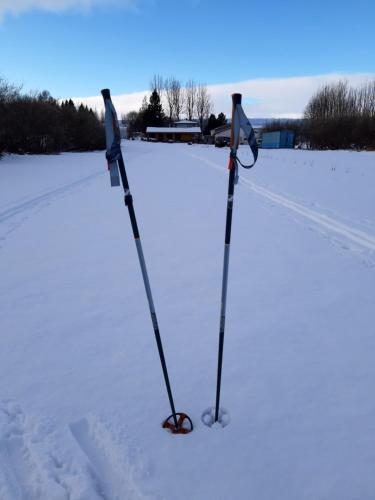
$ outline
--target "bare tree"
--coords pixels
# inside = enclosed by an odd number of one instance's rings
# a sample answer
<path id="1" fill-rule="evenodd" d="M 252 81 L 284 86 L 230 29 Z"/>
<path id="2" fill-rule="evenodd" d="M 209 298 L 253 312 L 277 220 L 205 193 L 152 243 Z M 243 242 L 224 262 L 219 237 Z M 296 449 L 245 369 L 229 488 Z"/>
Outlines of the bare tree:
<path id="1" fill-rule="evenodd" d="M 170 77 L 165 80 L 164 81 L 165 98 L 166 104 L 167 114 L 169 121 L 169 125 L 171 125 L 172 121 L 173 113 L 174 109 L 173 94 L 173 82 L 175 79 L 174 77 Z"/>
<path id="2" fill-rule="evenodd" d="M 155 74 L 150 82 L 150 90 L 151 92 L 155 90 L 158 92 L 160 98 L 164 97 L 163 96 L 164 91 L 165 87 L 164 77 L 158 74 Z"/>
<path id="3" fill-rule="evenodd" d="M 178 120 L 180 119 L 180 115 L 182 112 L 184 108 L 184 93 L 180 81 L 176 79 L 173 79 L 172 84 L 172 90 L 173 110 L 175 119 Z"/>
<path id="4" fill-rule="evenodd" d="M 184 108 L 184 92 L 180 80 L 179 80 L 173 76 L 171 76 L 164 81 L 165 97 L 167 113 L 169 120 L 170 125 L 173 120 L 178 120 Z"/>
<path id="5" fill-rule="evenodd" d="M 186 83 L 185 92 L 185 112 L 189 121 L 193 119 L 196 104 L 197 92 L 197 86 L 195 81 L 191 79 Z"/>
<path id="6" fill-rule="evenodd" d="M 203 128 L 203 124 L 205 120 L 207 120 L 209 115 L 212 108 L 212 104 L 210 96 L 208 92 L 206 84 L 199 83 L 197 87 L 196 103 L 195 107 L 196 107 L 197 118 L 198 117 L 201 129 Z"/>
<path id="7" fill-rule="evenodd" d="M 3 102 L 9 102 L 14 100 L 18 97 L 19 97 L 22 86 L 17 86 L 9 83 L 2 78 L 0 76 L 0 103 Z"/>
<path id="8" fill-rule="evenodd" d="M 375 109 L 375 81 L 366 84 L 359 88 L 350 87 L 346 81 L 340 81 L 333 84 L 323 86 L 309 101 L 304 114 L 308 139 L 311 147 L 321 149 L 355 148 L 360 149 L 374 147 Z"/>
<path id="9" fill-rule="evenodd" d="M 138 113 L 137 111 L 133 110 L 134 111 L 129 111 L 125 116 L 125 123 L 128 123 L 132 121 L 135 121 L 137 117 Z"/>
<path id="10" fill-rule="evenodd" d="M 126 114 L 121 116 L 125 118 L 124 119 L 123 123 L 126 123 L 127 127 L 127 134 L 128 138 L 132 138 L 135 132 L 136 132 L 138 116 L 138 112 L 136 111 L 131 111 Z"/>
<path id="11" fill-rule="evenodd" d="M 375 80 L 368 82 L 359 89 L 358 88 L 357 95 L 358 99 L 357 106 L 362 116 L 370 117 L 375 118 Z"/>

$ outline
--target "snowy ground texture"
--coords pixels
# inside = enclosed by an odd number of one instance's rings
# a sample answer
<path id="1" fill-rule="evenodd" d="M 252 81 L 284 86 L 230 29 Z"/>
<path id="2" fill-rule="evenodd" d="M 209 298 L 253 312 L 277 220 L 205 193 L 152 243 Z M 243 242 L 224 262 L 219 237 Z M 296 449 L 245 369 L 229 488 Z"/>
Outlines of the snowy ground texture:
<path id="1" fill-rule="evenodd" d="M 110 189 L 103 153 L 3 158 L 0 167 L 0 500 L 144 500 L 373 500 L 375 496 L 375 304 L 375 153 L 263 151 L 254 170 L 240 170 L 241 179 L 235 194 L 222 395 L 222 405 L 230 411 L 231 421 L 224 429 L 210 429 L 201 424 L 201 412 L 214 403 L 227 180 L 227 150 L 205 146 L 125 142 L 123 147 L 178 411 L 189 412 L 196 429 L 188 436 L 173 436 L 160 427 L 169 410 L 133 239 L 121 189 Z M 242 148 L 240 155 L 246 160 L 247 150 Z"/>

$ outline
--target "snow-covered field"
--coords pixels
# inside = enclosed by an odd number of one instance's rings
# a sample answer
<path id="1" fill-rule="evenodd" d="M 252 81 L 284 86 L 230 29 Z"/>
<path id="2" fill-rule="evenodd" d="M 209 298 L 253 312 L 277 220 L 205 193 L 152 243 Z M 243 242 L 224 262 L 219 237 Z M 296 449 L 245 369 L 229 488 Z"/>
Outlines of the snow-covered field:
<path id="1" fill-rule="evenodd" d="M 222 392 L 222 405 L 230 411 L 231 423 L 223 429 L 210 429 L 201 424 L 201 412 L 214 402 L 227 179 L 227 150 L 204 146 L 126 142 L 123 147 L 177 408 L 190 414 L 196 427 L 187 437 L 170 435 L 159 426 L 169 409 L 131 229 L 121 189 L 110 189 L 103 152 L 54 156 L 6 157 L 0 163 L 0 500 L 58 500 L 145 500 L 373 500 L 375 496 L 375 304 L 375 153 L 262 151 L 255 169 L 243 171 L 235 195 Z M 246 148 L 239 154 L 246 159 Z"/>

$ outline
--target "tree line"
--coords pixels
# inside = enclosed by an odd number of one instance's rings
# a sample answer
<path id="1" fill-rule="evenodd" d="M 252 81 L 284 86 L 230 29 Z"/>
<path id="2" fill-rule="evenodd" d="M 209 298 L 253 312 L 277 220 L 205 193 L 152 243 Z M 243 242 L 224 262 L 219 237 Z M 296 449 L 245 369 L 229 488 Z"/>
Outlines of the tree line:
<path id="1" fill-rule="evenodd" d="M 131 137 L 137 132 L 145 132 L 148 126 L 172 126 L 174 122 L 179 121 L 183 114 L 189 121 L 196 120 L 204 133 L 209 132 L 213 127 L 226 123 L 225 115 L 219 114 L 218 118 L 211 112 L 213 108 L 212 100 L 206 85 L 189 78 L 184 86 L 181 81 L 173 76 L 165 78 L 160 75 L 154 75 L 150 83 L 150 98 L 144 97 L 141 107 L 138 111 L 131 111 L 122 117 L 123 123 L 126 123 L 128 127 L 128 133 Z M 212 128 L 207 129 L 207 126 Z"/>
<path id="2" fill-rule="evenodd" d="M 312 98 L 305 109 L 304 117 L 306 138 L 310 147 L 316 149 L 375 149 L 375 79 L 357 88 L 350 87 L 348 83 L 344 81 L 322 87 Z"/>
<path id="3" fill-rule="evenodd" d="M 85 151 L 105 148 L 105 136 L 102 121 L 94 111 L 81 104 L 77 107 L 71 99 L 61 102 L 51 96 L 48 91 L 28 93 L 23 93 L 21 88 L 11 84 L 0 78 L 0 152 L 19 153 L 51 153 L 63 151 Z M 284 129 L 295 130 L 296 144 L 304 144 L 311 149 L 375 149 L 375 79 L 359 87 L 351 88 L 347 82 L 342 81 L 324 86 L 313 95 L 307 105 L 302 120 L 272 120 L 263 127 L 263 132 Z M 217 116 L 212 113 L 212 100 L 205 84 L 198 83 L 191 79 L 183 86 L 180 80 L 174 77 L 165 78 L 155 74 L 150 84 L 151 92 L 149 98 L 145 96 L 140 109 L 121 116 L 123 121 L 127 124 L 130 137 L 137 132 L 145 132 L 147 126 L 170 126 L 183 116 L 190 120 L 197 120 L 205 136 L 209 134 L 211 130 L 228 122 L 223 112 Z"/>
<path id="4" fill-rule="evenodd" d="M 61 103 L 50 95 L 49 91 L 23 93 L 21 88 L 0 79 L 0 154 L 5 152 L 21 154 L 28 153 L 54 153 L 64 151 L 87 151 L 105 148 L 105 139 L 104 128 L 97 115 L 90 109 L 82 105 L 76 107 L 72 100 L 68 100 Z"/>
<path id="5" fill-rule="evenodd" d="M 354 149 L 358 150 L 375 149 L 375 79 L 358 87 L 351 87 L 346 80 L 323 86 L 312 96 L 305 109 L 303 119 L 299 120 L 272 120 L 264 126 L 262 132 L 266 132 L 286 129 L 295 131 L 296 144 L 303 144 L 312 149 Z"/>

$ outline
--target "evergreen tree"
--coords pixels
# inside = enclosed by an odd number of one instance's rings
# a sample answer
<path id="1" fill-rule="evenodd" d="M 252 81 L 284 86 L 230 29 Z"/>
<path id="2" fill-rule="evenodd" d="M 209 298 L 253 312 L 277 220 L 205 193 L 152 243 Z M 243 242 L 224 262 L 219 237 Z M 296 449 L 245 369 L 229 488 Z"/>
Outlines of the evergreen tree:
<path id="1" fill-rule="evenodd" d="M 160 96 L 156 89 L 154 89 L 150 96 L 149 101 L 145 115 L 145 126 L 163 126 L 166 120 L 163 108 L 161 103 Z"/>
<path id="2" fill-rule="evenodd" d="M 218 126 L 217 124 L 217 120 L 215 114 L 211 114 L 209 117 L 207 124 L 204 131 L 204 135 L 210 135 L 211 130 L 212 130 Z"/>
<path id="3" fill-rule="evenodd" d="M 221 112 L 218 116 L 217 119 L 216 123 L 217 123 L 216 127 L 217 127 L 221 126 L 226 125 L 227 119 L 226 121 L 226 116 L 225 114 Z"/>
<path id="4" fill-rule="evenodd" d="M 104 129 L 95 113 L 86 106 L 82 105 L 77 109 L 71 99 L 64 101 L 60 104 L 47 90 L 37 93 L 23 94 L 18 90 L 0 80 L 0 152 L 5 151 L 11 153 L 52 153 L 62 151 L 85 151 L 105 148 L 105 138 Z"/>
<path id="5" fill-rule="evenodd" d="M 146 118 L 148 107 L 147 98 L 148 97 L 144 96 L 141 107 L 137 115 L 134 125 L 134 130 L 140 132 L 145 132 L 146 128 Z"/>

